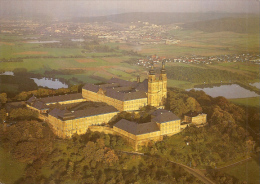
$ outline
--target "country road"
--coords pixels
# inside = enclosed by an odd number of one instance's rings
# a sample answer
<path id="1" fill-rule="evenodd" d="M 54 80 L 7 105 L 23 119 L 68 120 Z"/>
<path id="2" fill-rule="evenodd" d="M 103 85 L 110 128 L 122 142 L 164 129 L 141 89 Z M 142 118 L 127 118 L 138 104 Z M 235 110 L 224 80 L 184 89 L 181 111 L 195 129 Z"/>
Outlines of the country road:
<path id="1" fill-rule="evenodd" d="M 170 162 L 178 165 L 182 167 L 188 172 L 193 175 L 197 178 L 199 179 L 206 184 L 215 184 L 215 183 L 205 176 L 200 170 L 194 169 L 185 165 L 168 160 L 170 161 Z"/>
<path id="2" fill-rule="evenodd" d="M 243 160 L 236 162 L 226 166 L 217 168 L 215 169 L 219 169 L 218 170 L 226 168 L 240 163 L 251 159 L 253 157 L 248 157 L 250 158 L 247 158 Z"/>

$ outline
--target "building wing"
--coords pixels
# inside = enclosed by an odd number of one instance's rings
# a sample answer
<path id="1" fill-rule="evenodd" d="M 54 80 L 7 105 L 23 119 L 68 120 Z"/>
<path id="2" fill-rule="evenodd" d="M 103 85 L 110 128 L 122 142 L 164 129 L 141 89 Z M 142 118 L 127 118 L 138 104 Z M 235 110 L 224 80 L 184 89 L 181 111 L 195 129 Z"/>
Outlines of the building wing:
<path id="1" fill-rule="evenodd" d="M 180 120 L 180 118 L 173 113 L 168 111 L 166 112 L 162 112 L 152 119 L 152 122 L 161 123 L 172 121 Z"/>
<path id="2" fill-rule="evenodd" d="M 83 98 L 81 93 L 77 93 L 75 94 L 71 94 L 56 96 L 43 98 L 39 99 L 41 101 L 45 103 L 45 104 L 56 103 L 60 102 L 69 101 L 80 99 L 85 99 Z"/>
<path id="3" fill-rule="evenodd" d="M 138 135 L 145 134 L 153 132 L 161 131 L 160 130 L 156 123 L 151 122 L 140 124 L 139 124 L 135 122 L 129 121 L 125 119 L 121 119 L 121 120 L 117 122 L 114 126 L 118 128 L 134 135 Z"/>

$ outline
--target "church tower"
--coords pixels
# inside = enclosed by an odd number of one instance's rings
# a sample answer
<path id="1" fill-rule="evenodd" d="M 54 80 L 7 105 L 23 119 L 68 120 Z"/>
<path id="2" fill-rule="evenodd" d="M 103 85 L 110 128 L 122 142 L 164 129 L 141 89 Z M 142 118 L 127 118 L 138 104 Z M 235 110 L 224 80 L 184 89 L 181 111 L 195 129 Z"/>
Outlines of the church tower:
<path id="1" fill-rule="evenodd" d="M 158 99 L 157 93 L 158 92 L 157 90 L 157 85 L 158 87 L 157 83 L 154 69 L 153 62 L 151 68 L 152 69 L 150 69 L 148 77 L 148 105 L 155 106 L 156 108 Z"/>
<path id="2" fill-rule="evenodd" d="M 165 67 L 165 61 L 162 62 L 162 67 L 159 79 L 160 83 L 161 94 L 160 98 L 161 102 L 161 105 L 165 105 L 167 96 L 167 77 Z"/>
<path id="3" fill-rule="evenodd" d="M 155 74 L 154 68 L 153 64 L 149 72 L 148 81 L 148 105 L 150 105 L 159 108 L 164 108 L 165 103 L 167 96 L 167 79 L 165 67 L 165 62 L 163 62 L 162 65 L 161 74 L 160 72 L 159 80 L 157 80 Z"/>

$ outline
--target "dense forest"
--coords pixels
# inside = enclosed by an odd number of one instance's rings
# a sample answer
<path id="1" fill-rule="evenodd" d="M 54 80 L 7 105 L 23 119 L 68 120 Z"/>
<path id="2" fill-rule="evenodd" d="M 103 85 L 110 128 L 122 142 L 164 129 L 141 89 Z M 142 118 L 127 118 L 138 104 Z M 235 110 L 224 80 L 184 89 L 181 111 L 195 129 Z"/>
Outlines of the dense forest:
<path id="1" fill-rule="evenodd" d="M 28 184 L 33 183 L 87 183 L 91 184 L 98 183 L 107 183 L 111 184 L 120 183 L 154 183 L 158 182 L 169 183 L 201 183 L 199 180 L 185 171 L 180 167 L 160 157 L 143 157 L 136 155 L 130 155 L 116 150 L 132 149 L 127 146 L 125 141 L 121 137 L 97 133 L 89 132 L 81 136 L 76 135 L 72 138 L 63 140 L 55 138 L 47 124 L 34 121 L 21 121 L 14 125 L 6 127 L 1 126 L 0 132 L 1 144 L 6 150 L 10 152 L 17 161 L 27 163 L 23 177 L 19 179 L 16 183 L 24 183 Z"/>
<path id="2" fill-rule="evenodd" d="M 6 92 L 10 94 L 11 95 L 15 95 L 18 91 L 18 93 L 24 91 L 30 90 L 34 90 L 38 88 L 36 83 L 35 83 L 33 79 L 31 79 L 26 76 L 16 76 L 0 75 L 0 85 L 2 86 L 0 89 L 0 93 L 2 92 Z M 14 90 L 12 91 L 10 91 L 9 88 L 12 89 Z"/>
<path id="3" fill-rule="evenodd" d="M 149 147 L 143 149 L 146 152 L 155 155 L 159 155 L 165 158 L 188 165 L 192 167 L 205 168 L 210 168 L 208 171 L 209 176 L 212 176 L 214 180 L 223 180 L 217 183 L 238 183 L 239 181 L 235 178 L 226 175 L 214 169 L 235 161 L 246 157 L 259 150 L 257 146 L 260 138 L 249 131 L 249 125 L 253 125 L 259 128 L 259 111 L 255 110 L 248 114 L 246 107 L 240 107 L 231 103 L 223 97 L 213 98 L 207 95 L 202 91 L 198 91 L 192 90 L 188 92 L 178 89 L 171 89 L 168 94 L 167 108 L 176 114 L 181 117 L 190 109 L 186 100 L 192 97 L 194 110 L 198 112 L 201 111 L 207 114 L 208 126 L 202 127 L 191 126 L 185 129 L 180 133 L 170 137 L 165 137 L 164 141 L 155 143 Z M 214 174 L 219 177 L 214 178 Z"/>

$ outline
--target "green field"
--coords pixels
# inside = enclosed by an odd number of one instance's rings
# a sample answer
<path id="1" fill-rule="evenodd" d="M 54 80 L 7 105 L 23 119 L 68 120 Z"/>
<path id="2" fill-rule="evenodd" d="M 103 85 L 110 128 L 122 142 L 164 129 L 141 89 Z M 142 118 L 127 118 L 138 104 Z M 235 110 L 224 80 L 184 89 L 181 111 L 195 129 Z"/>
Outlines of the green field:
<path id="1" fill-rule="evenodd" d="M 74 77 L 83 82 L 97 83 L 101 81 L 91 78 L 96 76 L 108 79 L 112 77 L 121 76 L 125 79 L 130 79 L 133 77 L 131 73 L 135 74 L 137 70 L 140 69 L 136 66 L 132 66 L 124 62 L 133 56 L 122 55 L 121 50 L 114 52 L 108 52 L 104 53 L 96 52 L 92 52 L 82 53 L 82 48 L 46 48 L 39 44 L 26 43 L 21 36 L 12 36 L 8 35 L 0 34 L 1 39 L 0 44 L 0 58 L 5 58 L 5 59 L 22 57 L 24 62 L 0 62 L 0 66 L 1 70 L 6 71 L 12 71 L 16 68 L 24 68 L 28 71 L 36 74 L 40 74 L 44 75 L 44 71 L 68 69 L 72 70 L 77 69 L 85 70 L 85 72 L 77 74 L 69 75 L 58 75 L 54 76 L 66 79 L 70 79 Z M 117 44 L 109 44 L 109 46 L 113 48 L 117 46 Z M 10 90 L 15 92 L 15 88 L 9 86 Z M 126 71 L 130 69 L 131 72 Z"/>
<path id="2" fill-rule="evenodd" d="M 230 175 L 235 177 L 241 181 L 245 181 L 249 184 L 259 184 L 260 181 L 259 158 L 254 158 L 247 161 L 240 163 L 242 164 L 234 165 L 234 166 L 222 169 L 220 170 Z"/>
<path id="3" fill-rule="evenodd" d="M 156 54 L 161 56 L 176 57 L 193 54 L 206 56 L 210 56 L 226 54 L 234 54 L 244 52 L 242 53 L 249 52 L 259 52 L 259 34 L 244 34 L 229 32 L 222 32 L 208 33 L 200 31 L 192 30 L 172 30 L 169 34 L 182 41 L 180 43 L 173 45 L 153 45 L 137 46 L 139 47 L 134 46 L 130 47 L 131 46 L 126 46 L 122 47 L 125 48 L 136 50 L 143 54 Z"/>
<path id="4" fill-rule="evenodd" d="M 250 98 L 245 98 L 233 99 L 229 99 L 230 101 L 236 104 L 245 106 L 260 107 L 260 97 L 252 97 Z"/>
<path id="5" fill-rule="evenodd" d="M 192 30 L 176 29 L 167 34 L 172 36 L 182 41 L 178 44 L 172 45 L 158 44 L 160 45 L 140 45 L 136 46 L 132 45 L 117 43 L 105 43 L 111 48 L 119 47 L 119 50 L 115 49 L 115 52 L 108 52 L 104 53 L 96 52 L 91 52 L 83 53 L 81 47 L 73 48 L 47 48 L 40 44 L 26 43 L 22 36 L 15 36 L 0 34 L 0 58 L 15 58 L 22 57 L 24 62 L 0 62 L 0 69 L 7 71 L 12 71 L 16 68 L 25 68 L 30 72 L 44 75 L 44 71 L 68 69 L 72 70 L 77 69 L 81 69 L 85 71 L 77 74 L 63 75 L 54 75 L 58 78 L 70 79 L 74 77 L 82 82 L 86 82 L 95 83 L 100 82 L 99 77 L 106 79 L 113 77 L 119 77 L 128 80 L 135 80 L 138 73 L 142 80 L 147 77 L 147 69 L 123 62 L 131 58 L 139 58 L 139 56 L 122 55 L 123 50 L 135 50 L 144 56 L 156 54 L 160 56 L 176 57 L 194 54 L 205 56 L 213 56 L 223 54 L 231 54 L 245 52 L 254 52 L 259 51 L 259 34 L 245 34 L 226 32 L 207 33 L 202 31 Z M 259 72 L 259 68 L 252 64 L 240 63 L 220 63 L 215 65 L 210 65 L 212 68 L 224 70 L 228 70 L 234 72 L 238 72 L 244 75 L 257 75 Z M 187 89 L 196 85 L 186 81 L 168 80 L 169 87 L 177 87 Z M 170 66 L 180 66 L 191 67 L 208 68 L 204 65 L 199 65 L 179 63 L 167 63 L 166 69 Z M 78 60 L 91 60 L 90 62 L 80 61 Z M 10 86 L 12 92 L 16 89 Z M 55 41 L 60 39 L 51 38 Z M 159 65 L 155 67 L 161 67 Z M 76 82 L 70 82 L 74 84 Z"/>
<path id="6" fill-rule="evenodd" d="M 175 87 L 185 89 L 193 88 L 194 84 L 190 82 L 185 81 L 181 81 L 177 80 L 168 79 L 167 82 L 168 87 Z"/>
<path id="7" fill-rule="evenodd" d="M 13 183 L 21 177 L 22 177 L 26 164 L 24 163 L 18 162 L 13 159 L 10 154 L 10 153 L 5 152 L 5 151 L 1 146 L 0 149 L 0 183 L 2 182 L 6 184 L 11 184 Z"/>
<path id="8" fill-rule="evenodd" d="M 250 63 L 240 63 L 242 62 L 236 63 L 230 62 L 228 63 L 218 63 L 219 66 L 221 66 L 234 69 L 239 70 L 250 72 L 252 72 L 258 74 L 259 74 L 260 70 L 260 68 L 258 67 L 255 66 L 257 65 Z"/>

